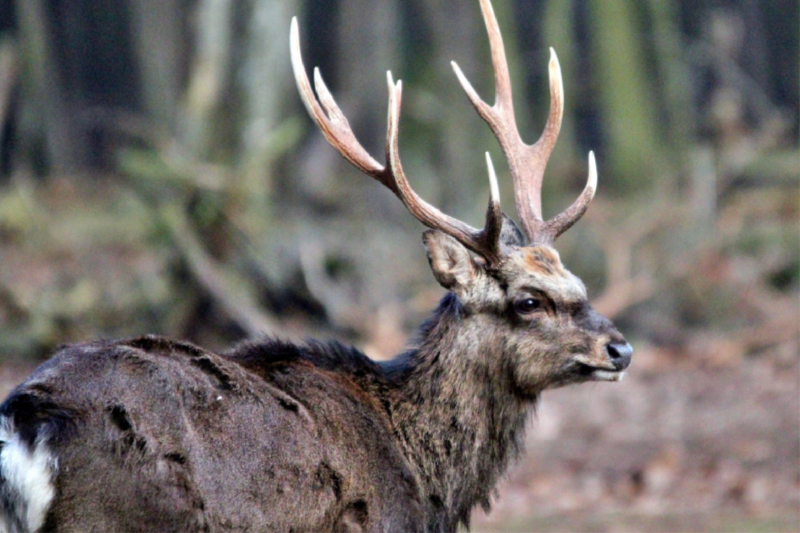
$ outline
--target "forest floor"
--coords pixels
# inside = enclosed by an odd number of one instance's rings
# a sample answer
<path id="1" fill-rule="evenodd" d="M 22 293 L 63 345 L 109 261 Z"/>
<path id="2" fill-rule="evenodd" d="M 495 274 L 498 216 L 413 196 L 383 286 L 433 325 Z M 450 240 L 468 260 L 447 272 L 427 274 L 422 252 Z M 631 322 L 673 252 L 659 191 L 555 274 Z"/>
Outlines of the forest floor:
<path id="1" fill-rule="evenodd" d="M 529 431 L 527 451 L 503 483 L 489 515 L 479 511 L 473 515 L 473 532 L 559 532 L 800 532 L 800 369 L 793 354 L 747 359 L 732 366 L 701 367 L 645 347 L 639 350 L 634 365 L 621 383 L 583 385 L 545 393 Z M 7 363 L 0 368 L 0 393 L 3 397 L 33 369 L 24 363 Z"/>

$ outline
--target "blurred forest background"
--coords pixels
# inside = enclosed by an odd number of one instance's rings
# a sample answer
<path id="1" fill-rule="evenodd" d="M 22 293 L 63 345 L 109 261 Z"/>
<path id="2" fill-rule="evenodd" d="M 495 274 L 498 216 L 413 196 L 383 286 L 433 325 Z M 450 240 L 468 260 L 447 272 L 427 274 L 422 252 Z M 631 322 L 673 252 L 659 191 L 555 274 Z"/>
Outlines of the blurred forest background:
<path id="1" fill-rule="evenodd" d="M 489 193 L 482 152 L 490 150 L 498 168 L 505 211 L 514 216 L 511 186 L 497 142 L 463 95 L 448 62 L 455 59 L 486 101 L 493 101 L 492 70 L 478 0 L 2 0 L 0 8 L 0 372 L 4 394 L 60 343 L 158 332 L 216 348 L 266 332 L 288 338 L 332 337 L 356 344 L 378 359 L 395 354 L 443 294 L 428 271 L 418 224 L 388 191 L 344 162 L 311 125 L 294 87 L 288 53 L 289 18 L 299 16 L 306 67 L 318 65 L 362 142 L 382 162 L 387 103 L 385 70 L 406 82 L 400 139 L 405 169 L 416 191 L 446 212 L 478 226 Z M 797 0 L 494 0 L 510 61 L 517 118 L 525 141 L 537 139 L 547 113 L 547 47 L 555 47 L 562 65 L 566 97 L 564 126 L 545 178 L 544 213 L 558 213 L 578 195 L 586 179 L 588 150 L 598 155 L 599 191 L 585 218 L 557 242 L 565 264 L 585 281 L 596 307 L 615 321 L 637 350 L 628 380 L 616 385 L 589 385 L 546 394 L 530 437 L 529 452 L 501 489 L 493 514 L 476 516 L 474 529 L 534 531 L 799 531 L 800 519 L 800 155 L 798 144 L 800 24 Z"/>

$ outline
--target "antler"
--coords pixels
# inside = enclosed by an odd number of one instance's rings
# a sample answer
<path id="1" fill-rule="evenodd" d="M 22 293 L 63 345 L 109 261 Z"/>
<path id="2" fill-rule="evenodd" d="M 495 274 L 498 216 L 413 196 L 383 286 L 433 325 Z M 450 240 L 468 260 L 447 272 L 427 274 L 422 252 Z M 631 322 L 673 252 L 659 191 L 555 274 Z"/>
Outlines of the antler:
<path id="1" fill-rule="evenodd" d="M 583 192 L 569 208 L 547 221 L 542 220 L 541 191 L 545 167 L 559 134 L 563 112 L 563 87 L 558 59 L 552 48 L 549 66 L 551 102 L 548 119 L 540 139 L 533 145 L 526 145 L 519 136 L 513 109 L 511 85 L 501 33 L 489 0 L 479 0 L 489 36 L 495 77 L 496 101 L 492 107 L 480 98 L 454 61 L 452 66 L 464 90 L 481 117 L 487 122 L 497 138 L 507 159 L 513 179 L 517 210 L 529 241 L 550 244 L 583 215 L 595 193 L 597 184 L 596 165 L 593 152 L 589 152 L 589 177 Z M 301 97 L 308 111 L 330 144 L 361 171 L 379 181 L 393 192 L 416 218 L 429 227 L 446 233 L 486 259 L 489 265 L 501 264 L 504 255 L 499 237 L 503 222 L 496 177 L 487 152 L 491 191 L 484 229 L 479 230 L 447 215 L 426 202 L 413 191 L 404 174 L 399 155 L 398 138 L 402 83 L 393 81 L 391 72 L 387 72 L 389 100 L 385 166 L 378 163 L 357 140 L 347 120 L 323 81 L 318 68 L 314 68 L 315 97 L 301 57 L 298 25 L 295 17 L 291 26 L 291 57 L 295 77 Z"/>
<path id="2" fill-rule="evenodd" d="M 506 156 L 513 179 L 517 209 L 523 226 L 530 241 L 549 244 L 570 227 L 584 214 L 596 191 L 597 181 L 596 165 L 593 153 L 589 152 L 589 174 L 587 184 L 578 199 L 562 213 L 545 222 L 542 215 L 541 202 L 542 181 L 546 165 L 559 134 L 563 113 L 563 87 L 559 62 L 552 47 L 549 68 L 551 102 L 549 114 L 543 133 L 535 144 L 527 145 L 520 138 L 514 116 L 511 85 L 503 43 L 498 24 L 489 0 L 479 0 L 489 38 L 495 78 L 496 101 L 491 107 L 481 99 L 455 62 L 452 66 L 466 94 L 480 115 L 489 125 L 499 142 Z"/>
<path id="3" fill-rule="evenodd" d="M 402 85 L 401 81 L 394 83 L 391 72 L 386 72 L 389 91 L 389 104 L 386 147 L 386 165 L 382 166 L 369 154 L 357 140 L 347 120 L 323 81 L 318 68 L 314 68 L 314 82 L 319 101 L 313 92 L 301 57 L 297 19 L 293 17 L 290 34 L 291 57 L 296 83 L 306 108 L 330 144 L 355 166 L 390 189 L 419 221 L 429 227 L 446 233 L 486 259 L 488 265 L 499 265 L 503 260 L 499 238 L 502 227 L 502 213 L 500 207 L 498 188 L 494 171 L 487 152 L 491 190 L 485 226 L 481 231 L 445 214 L 419 197 L 413 190 L 405 177 L 400 160 L 398 138 Z"/>

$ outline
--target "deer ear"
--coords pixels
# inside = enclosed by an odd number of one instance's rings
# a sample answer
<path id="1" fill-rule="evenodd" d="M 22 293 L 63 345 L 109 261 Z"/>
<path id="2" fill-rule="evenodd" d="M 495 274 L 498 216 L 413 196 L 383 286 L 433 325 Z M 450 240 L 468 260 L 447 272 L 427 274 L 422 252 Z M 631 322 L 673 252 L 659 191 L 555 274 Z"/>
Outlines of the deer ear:
<path id="1" fill-rule="evenodd" d="M 437 230 L 428 230 L 423 233 L 423 242 L 427 250 L 428 259 L 435 278 L 444 288 L 458 293 L 472 285 L 478 271 L 479 267 L 466 247 L 453 238 Z"/>

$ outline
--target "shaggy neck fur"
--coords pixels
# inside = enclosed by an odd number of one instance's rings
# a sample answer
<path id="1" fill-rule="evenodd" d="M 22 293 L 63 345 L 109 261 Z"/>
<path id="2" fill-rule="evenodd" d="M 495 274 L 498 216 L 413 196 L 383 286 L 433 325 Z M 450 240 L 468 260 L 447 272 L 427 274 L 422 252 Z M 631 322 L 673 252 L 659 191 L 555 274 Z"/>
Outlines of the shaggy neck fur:
<path id="1" fill-rule="evenodd" d="M 431 318 L 421 329 L 418 348 L 401 355 L 386 367 L 396 387 L 392 402 L 391 418 L 405 451 L 428 495 L 429 502 L 453 529 L 460 522 L 468 526 L 471 509 L 478 503 L 488 510 L 495 484 L 521 450 L 525 424 L 537 398 L 522 398 L 515 390 L 508 365 L 503 355 L 504 339 L 486 334 L 494 329 L 482 322 L 493 318 L 485 315 L 467 317 L 456 296 L 449 294 Z"/>

